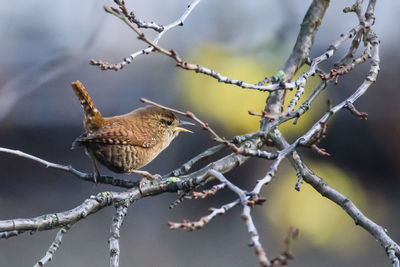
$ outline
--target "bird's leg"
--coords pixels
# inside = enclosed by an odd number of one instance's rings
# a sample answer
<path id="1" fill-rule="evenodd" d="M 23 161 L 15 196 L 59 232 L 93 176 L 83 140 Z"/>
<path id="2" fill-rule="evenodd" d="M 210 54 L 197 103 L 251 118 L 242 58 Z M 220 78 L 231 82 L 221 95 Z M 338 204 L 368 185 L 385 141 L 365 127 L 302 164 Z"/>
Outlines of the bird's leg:
<path id="1" fill-rule="evenodd" d="M 98 179 L 100 176 L 100 175 L 97 165 L 96 160 L 93 156 L 92 158 L 93 166 L 93 179 L 95 184 L 97 185 L 98 181 Z"/>
<path id="2" fill-rule="evenodd" d="M 142 176 L 151 180 L 157 180 L 161 178 L 161 175 L 157 174 L 155 174 L 153 175 L 146 171 L 140 170 L 132 170 L 132 172 L 142 175 Z"/>
<path id="3" fill-rule="evenodd" d="M 100 178 L 100 174 L 98 169 L 96 160 L 94 155 L 91 150 L 88 149 L 88 147 L 85 147 L 85 152 L 88 157 L 92 160 L 93 166 L 93 180 L 95 185 L 97 185 L 98 181 L 98 178 Z"/>

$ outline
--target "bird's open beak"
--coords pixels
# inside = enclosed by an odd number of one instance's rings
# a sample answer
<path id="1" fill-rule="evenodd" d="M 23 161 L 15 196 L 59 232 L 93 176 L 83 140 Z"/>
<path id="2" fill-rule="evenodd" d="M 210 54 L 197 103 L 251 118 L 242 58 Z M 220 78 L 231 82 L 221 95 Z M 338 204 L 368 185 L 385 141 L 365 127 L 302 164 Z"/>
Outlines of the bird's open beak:
<path id="1" fill-rule="evenodd" d="M 187 129 L 177 126 L 177 128 L 176 126 L 173 130 L 176 132 L 186 132 L 193 133 L 193 132 Z M 192 123 L 187 121 L 180 120 L 179 126 L 180 125 L 196 125 Z"/>
<path id="2" fill-rule="evenodd" d="M 186 132 L 193 133 L 193 132 L 187 129 L 180 127 L 175 127 L 174 130 L 174 132 Z"/>

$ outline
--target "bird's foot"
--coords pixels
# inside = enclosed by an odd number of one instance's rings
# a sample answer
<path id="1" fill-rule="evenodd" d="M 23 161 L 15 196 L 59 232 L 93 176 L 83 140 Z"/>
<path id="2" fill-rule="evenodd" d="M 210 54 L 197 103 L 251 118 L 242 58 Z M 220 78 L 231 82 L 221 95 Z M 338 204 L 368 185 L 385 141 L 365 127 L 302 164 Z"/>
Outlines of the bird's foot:
<path id="1" fill-rule="evenodd" d="M 139 186 L 141 193 L 144 186 L 145 187 L 146 185 L 153 184 L 153 182 L 156 182 L 162 178 L 162 176 L 158 174 L 150 174 L 149 172 L 145 171 L 141 171 L 135 170 L 134 172 L 143 176 L 143 177 L 139 182 Z"/>
<path id="2" fill-rule="evenodd" d="M 134 170 L 133 172 L 141 175 L 145 178 L 149 179 L 150 180 L 158 180 L 162 178 L 162 176 L 158 174 L 150 174 L 149 172 L 140 170 Z"/>

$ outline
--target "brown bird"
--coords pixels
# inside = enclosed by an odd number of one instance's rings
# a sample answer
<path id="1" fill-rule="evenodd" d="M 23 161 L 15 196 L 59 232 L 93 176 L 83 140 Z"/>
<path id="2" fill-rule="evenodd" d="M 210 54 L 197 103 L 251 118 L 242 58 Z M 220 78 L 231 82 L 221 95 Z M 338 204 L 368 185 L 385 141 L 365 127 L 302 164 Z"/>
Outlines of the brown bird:
<path id="1" fill-rule="evenodd" d="M 149 177 L 149 172 L 137 170 L 150 162 L 162 151 L 169 146 L 170 142 L 181 132 L 192 132 L 179 126 L 185 124 L 194 124 L 179 120 L 171 111 L 153 106 L 147 106 L 136 109 L 127 114 L 111 117 L 103 117 L 90 98 L 85 88 L 80 81 L 72 82 L 72 87 L 80 102 L 84 111 L 84 123 L 85 132 L 77 138 L 73 143 L 72 148 L 80 145 L 84 146 L 88 155 L 93 160 L 94 176 L 95 183 L 100 174 L 97 167 L 96 160 L 97 160 L 109 169 L 118 173 L 128 173 L 135 172 Z"/>

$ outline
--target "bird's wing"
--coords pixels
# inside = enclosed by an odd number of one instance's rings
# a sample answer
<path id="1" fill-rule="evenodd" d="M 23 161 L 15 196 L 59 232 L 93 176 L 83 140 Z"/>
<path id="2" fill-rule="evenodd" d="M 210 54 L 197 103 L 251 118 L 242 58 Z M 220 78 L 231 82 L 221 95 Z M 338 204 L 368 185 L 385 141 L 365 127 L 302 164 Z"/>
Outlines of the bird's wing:
<path id="1" fill-rule="evenodd" d="M 93 133 L 86 133 L 80 136 L 76 139 L 74 143 L 90 143 L 90 142 L 106 144 L 115 145 L 132 145 L 147 148 L 153 147 L 157 143 L 157 139 L 155 137 L 155 133 L 151 133 L 135 132 L 131 129 L 128 129 L 118 122 L 115 122 L 104 126 L 98 129 Z"/>

